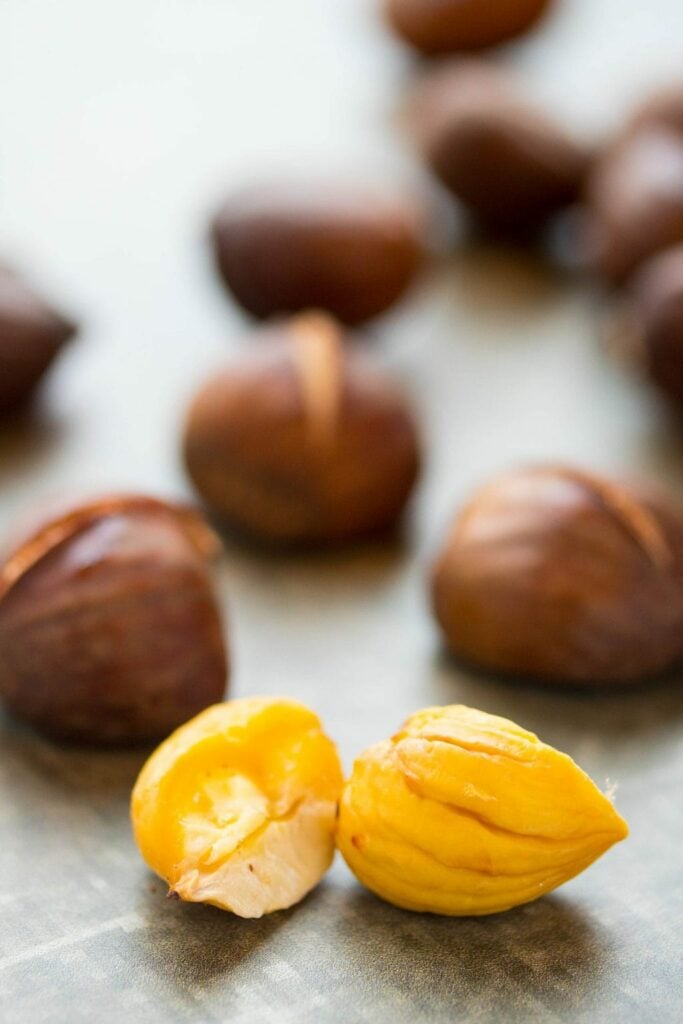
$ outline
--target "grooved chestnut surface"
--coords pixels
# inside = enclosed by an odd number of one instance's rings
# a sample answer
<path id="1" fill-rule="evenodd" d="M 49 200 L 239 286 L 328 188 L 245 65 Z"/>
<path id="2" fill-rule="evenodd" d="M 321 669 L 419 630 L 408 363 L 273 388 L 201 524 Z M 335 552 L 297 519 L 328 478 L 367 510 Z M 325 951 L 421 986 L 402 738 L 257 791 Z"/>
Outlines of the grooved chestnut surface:
<path id="1" fill-rule="evenodd" d="M 206 550 L 216 542 L 200 518 L 160 502 L 123 496 L 86 505 L 46 522 L 0 565 L 0 695 L 8 708 L 42 732 L 62 739 L 108 744 L 126 744 L 162 738 L 193 715 L 223 697 L 227 683 L 227 659 Z"/>
<path id="2" fill-rule="evenodd" d="M 683 444 L 660 404 L 601 353 L 592 301 L 577 281 L 563 279 L 520 252 L 479 247 L 453 253 L 388 317 L 372 327 L 370 346 L 413 391 L 424 427 L 427 459 L 406 547 L 380 546 L 317 556 L 257 556 L 231 543 L 219 568 L 219 589 L 228 602 L 233 695 L 287 694 L 312 706 L 339 745 L 347 773 L 356 753 L 396 731 L 411 712 L 431 704 L 462 703 L 513 719 L 576 759 L 603 789 L 611 783 L 632 835 L 580 877 L 541 902 L 486 920 L 424 918 L 383 904 L 356 884 L 339 858 L 321 886 L 296 909 L 253 922 L 171 900 L 139 859 L 128 824 L 128 798 L 144 753 L 79 752 L 45 741 L 0 714 L 0 1019 L 3 1024 L 592 1024 L 680 1024 L 683 993 L 680 958 L 683 759 L 683 680 L 594 696 L 506 683 L 494 673 L 472 673 L 444 658 L 429 609 L 426 575 L 455 510 L 485 481 L 520 464 L 563 460 L 614 476 L 653 479 L 683 495 Z M 191 495 L 179 457 L 179 419 L 199 384 L 244 349 L 245 320 L 217 283 L 205 237 L 206 223 L 227 189 L 263 175 L 323 163 L 364 173 L 378 162 L 397 183 L 411 173 L 410 155 L 394 132 L 396 107 L 411 84 L 415 61 L 384 27 L 376 0 L 59 0 L 5 0 L 0 5 L 0 250 L 84 323 L 79 340 L 64 351 L 46 381 L 36 420 L 0 428 L 0 532 L 52 494 L 128 491 Z M 646 87 L 680 71 L 683 16 L 680 0 L 558 0 L 555 13 L 498 59 L 516 66 L 535 98 L 586 134 L 615 126 Z"/>
<path id="3" fill-rule="evenodd" d="M 663 497 L 642 496 L 631 486 L 561 465 L 518 470 L 502 475 L 480 489 L 457 516 L 434 567 L 432 581 L 433 608 L 448 645 L 457 653 L 488 669 L 560 683 L 601 685 L 633 683 L 681 664 L 683 657 L 683 514 Z"/>

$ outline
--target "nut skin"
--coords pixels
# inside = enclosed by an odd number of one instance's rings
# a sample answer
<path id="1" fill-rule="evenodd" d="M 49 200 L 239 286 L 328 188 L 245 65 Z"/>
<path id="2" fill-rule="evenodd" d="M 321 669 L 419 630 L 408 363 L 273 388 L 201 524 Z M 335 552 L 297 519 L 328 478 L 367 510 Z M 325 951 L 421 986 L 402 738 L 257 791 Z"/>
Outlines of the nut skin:
<path id="1" fill-rule="evenodd" d="M 419 471 L 419 446 L 414 418 L 406 400 L 390 379 L 360 352 L 345 348 L 342 329 L 326 316 L 311 313 L 262 329 L 259 344 L 209 381 L 196 396 L 187 419 L 184 444 L 186 466 L 197 491 L 221 521 L 259 540 L 279 545 L 314 546 L 351 540 L 386 532 L 397 522 L 411 493 Z"/>
<path id="2" fill-rule="evenodd" d="M 30 400 L 44 375 L 63 346 L 75 333 L 76 327 L 41 298 L 20 275 L 10 268 L 0 264 L 0 417 L 14 414 L 23 408 Z"/>
<path id="3" fill-rule="evenodd" d="M 227 665 L 220 618 L 207 569 L 207 555 L 216 550 L 217 540 L 196 512 L 149 497 L 122 495 L 93 500 L 46 521 L 15 548 L 0 571 L 0 693 L 10 711 L 45 734 L 66 741 L 111 745 L 132 744 L 158 738 L 224 694 Z"/>
<path id="4" fill-rule="evenodd" d="M 465 706 L 430 707 L 413 715 L 394 736 L 369 748 L 358 758 L 342 794 L 337 834 L 337 846 L 359 881 L 388 902 L 408 910 L 454 916 L 476 916 L 497 913 L 534 900 L 578 874 L 628 833 L 627 825 L 586 774 L 568 757 L 508 720 Z"/>
<path id="5" fill-rule="evenodd" d="M 664 251 L 643 264 L 627 284 L 612 325 L 612 341 L 617 351 L 633 360 L 666 399 L 680 410 L 683 406 L 683 244 Z"/>
<path id="6" fill-rule="evenodd" d="M 205 902 L 248 919 L 297 904 L 319 881 L 333 860 L 335 822 L 343 781 L 342 767 L 335 746 L 324 732 L 319 718 L 304 705 L 283 697 L 251 697 L 215 705 L 184 724 L 159 746 L 143 767 L 132 792 L 131 815 L 137 845 L 148 866 L 168 882 L 171 893 L 188 902 Z"/>
<path id="7" fill-rule="evenodd" d="M 431 170 L 460 201 L 477 222 L 489 232 L 516 235 L 537 232 L 550 217 L 577 198 L 588 163 L 587 153 L 561 129 L 520 95 L 515 84 L 498 69 L 486 62 L 471 60 L 452 60 L 426 76 L 415 94 L 411 114 L 416 142 Z"/>
<path id="8" fill-rule="evenodd" d="M 499 44 L 523 34 L 535 24 L 551 5 L 549 0 L 499 0 L 495 3 L 485 0 L 385 0 L 385 10 L 388 21 L 399 36 L 416 49 L 428 55 L 444 54 L 481 49 Z"/>
<path id="9" fill-rule="evenodd" d="M 683 135 L 665 127 L 655 124 L 643 126 L 640 130 L 627 132 L 602 154 L 587 179 L 585 195 L 586 221 L 585 244 L 588 260 L 608 283 L 620 285 L 645 261 L 668 247 L 683 242 Z"/>
<path id="10" fill-rule="evenodd" d="M 281 182 L 248 188 L 229 196 L 213 222 L 212 239 L 218 268 L 225 284 L 239 303 L 257 319 L 315 308 L 323 309 L 351 326 L 382 314 L 400 298 L 414 280 L 423 259 L 422 218 L 417 206 L 405 197 L 359 185 L 320 182 L 300 183 Z"/>
<path id="11" fill-rule="evenodd" d="M 589 685 L 631 683 L 668 670 L 681 660 L 683 649 L 683 519 L 662 496 L 653 496 L 565 466 L 546 466 L 505 474 L 480 490 L 457 518 L 431 574 L 433 609 L 447 645 L 457 655 L 488 670 L 555 683 Z"/>

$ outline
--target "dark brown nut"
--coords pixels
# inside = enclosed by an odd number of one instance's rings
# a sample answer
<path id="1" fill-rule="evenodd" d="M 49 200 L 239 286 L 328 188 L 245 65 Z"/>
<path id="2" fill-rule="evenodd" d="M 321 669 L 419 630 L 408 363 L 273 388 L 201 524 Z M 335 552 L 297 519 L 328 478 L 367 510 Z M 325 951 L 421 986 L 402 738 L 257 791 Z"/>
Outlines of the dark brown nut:
<path id="1" fill-rule="evenodd" d="M 683 136 L 665 128 L 652 127 L 626 134 L 597 161 L 588 179 L 586 189 L 586 244 L 588 259 L 609 282 L 621 283 L 645 260 L 666 248 L 683 241 Z"/>
<path id="2" fill-rule="evenodd" d="M 393 195 L 389 191 L 349 185 L 283 183 L 249 188 L 229 196 L 213 223 L 213 240 L 218 267 L 224 281 L 239 303 L 258 319 L 315 308 L 326 310 L 346 324 L 356 324 L 383 313 L 401 297 L 415 277 L 423 257 L 421 216 L 417 207 L 403 196 Z"/>
<path id="3" fill-rule="evenodd" d="M 402 512 L 418 475 L 419 457 L 415 423 L 405 398 L 389 378 L 360 353 L 345 350 L 341 328 L 323 314 L 307 314 L 262 330 L 259 346 L 205 384 L 191 407 L 185 431 L 185 457 L 188 471 L 200 495 L 221 520 L 265 542 L 293 545 L 316 545 L 380 533 L 392 527 Z"/>
<path id="4" fill-rule="evenodd" d="M 0 570 L 0 694 L 13 713 L 48 735 L 77 742 L 129 744 L 163 736 L 223 695 L 228 671 L 220 618 L 207 567 L 207 558 L 217 550 L 217 539 L 197 512 L 142 496 L 115 496 L 89 502 L 46 521 L 15 547 Z"/>
<path id="5" fill-rule="evenodd" d="M 31 399 L 41 379 L 61 348 L 75 332 L 75 325 L 53 309 L 12 269 L 0 265 L 0 416 L 16 412 Z"/>
<path id="6" fill-rule="evenodd" d="M 612 320 L 610 341 L 617 353 L 628 358 L 679 408 L 683 407 L 683 244 L 671 248 L 645 262 L 630 280 Z"/>
<path id="7" fill-rule="evenodd" d="M 479 491 L 457 519 L 432 574 L 433 607 L 448 646 L 458 655 L 489 670 L 560 683 L 589 684 L 623 684 L 659 673 L 680 662 L 683 651 L 683 517 L 661 496 L 644 495 L 633 488 L 568 468 L 551 466 L 505 474 Z"/>
<path id="8" fill-rule="evenodd" d="M 483 226 L 495 232 L 514 233 L 536 231 L 553 214 L 576 199 L 587 165 L 587 155 L 571 138 L 518 94 L 514 83 L 495 68 L 481 61 L 461 60 L 451 62 L 426 77 L 418 91 L 411 111 L 417 143 L 432 171 Z"/>
<path id="9" fill-rule="evenodd" d="M 525 32 L 537 22 L 550 6 L 550 0 L 464 0 L 384 0 L 388 20 L 398 34 L 414 47 L 427 54 L 442 54 L 481 49 L 507 41 Z"/>

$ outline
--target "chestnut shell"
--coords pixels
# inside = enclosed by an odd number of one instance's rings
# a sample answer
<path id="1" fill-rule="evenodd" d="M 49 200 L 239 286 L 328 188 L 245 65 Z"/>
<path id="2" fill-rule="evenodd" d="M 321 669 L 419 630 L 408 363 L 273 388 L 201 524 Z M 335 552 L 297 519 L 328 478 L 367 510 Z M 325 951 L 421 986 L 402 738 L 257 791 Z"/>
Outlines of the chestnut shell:
<path id="1" fill-rule="evenodd" d="M 415 278 L 423 257 L 421 214 L 415 205 L 402 196 L 353 184 L 283 182 L 250 187 L 229 196 L 213 222 L 212 237 L 218 268 L 225 284 L 240 304 L 255 317 L 262 318 L 316 308 L 327 311 L 348 324 L 356 324 L 381 314 L 397 301 Z"/>
<path id="2" fill-rule="evenodd" d="M 222 698 L 226 682 L 227 664 L 219 612 L 207 570 L 207 558 L 218 542 L 196 512 L 151 498 L 130 495 L 107 497 L 89 502 L 46 521 L 13 550 L 0 570 L 0 694 L 10 710 L 45 734 L 70 741 L 109 744 L 127 744 L 159 738 L 208 705 Z"/>
<path id="3" fill-rule="evenodd" d="M 479 491 L 457 519 L 432 574 L 433 607 L 447 644 L 456 654 L 489 670 L 554 682 L 582 684 L 631 682 L 663 672 L 679 662 L 683 653 L 683 518 L 661 497 L 644 496 L 632 488 L 564 467 L 541 467 L 503 475 Z"/>
<path id="4" fill-rule="evenodd" d="M 578 195 L 588 163 L 588 154 L 559 127 L 520 95 L 515 83 L 492 65 L 476 60 L 453 60 L 426 76 L 415 94 L 411 114 L 417 144 L 432 171 L 486 229 L 495 233 L 520 234 L 537 231 L 550 216 L 573 201 Z"/>
<path id="5" fill-rule="evenodd" d="M 426 54 L 442 54 L 479 49 L 499 44 L 524 33 L 536 23 L 551 5 L 549 0 L 451 0 L 385 0 L 386 15 L 394 30 L 409 44 Z"/>
<path id="6" fill-rule="evenodd" d="M 587 211 L 587 248 L 589 260 L 608 282 L 619 284 L 629 277 L 643 262 L 664 249 L 683 241 L 683 136 L 663 126 L 653 125 L 626 134 L 604 152 L 587 179 L 585 200 Z"/>
<path id="7" fill-rule="evenodd" d="M 679 408 L 683 408 L 683 243 L 666 250 L 644 263 L 630 280 L 620 303 L 614 326 L 613 344 L 626 355 L 634 357 L 640 368 L 665 397 Z"/>
<path id="8" fill-rule="evenodd" d="M 258 345 L 208 382 L 195 397 L 187 420 L 184 444 L 186 467 L 200 495 L 220 520 L 259 539 L 280 544 L 303 545 L 342 541 L 380 533 L 390 528 L 401 515 L 419 472 L 419 449 L 415 422 L 407 401 L 388 376 L 361 353 L 344 348 L 342 330 L 326 316 L 308 314 L 261 330 Z"/>
<path id="9" fill-rule="evenodd" d="M 30 401 L 39 383 L 60 350 L 76 331 L 76 326 L 42 299 L 16 271 L 0 264 L 0 416 L 14 414 Z"/>
<path id="10" fill-rule="evenodd" d="M 665 128 L 683 135 L 683 83 L 679 82 L 652 93 L 631 115 L 627 128 L 628 131 L 637 131 L 643 128 Z"/>

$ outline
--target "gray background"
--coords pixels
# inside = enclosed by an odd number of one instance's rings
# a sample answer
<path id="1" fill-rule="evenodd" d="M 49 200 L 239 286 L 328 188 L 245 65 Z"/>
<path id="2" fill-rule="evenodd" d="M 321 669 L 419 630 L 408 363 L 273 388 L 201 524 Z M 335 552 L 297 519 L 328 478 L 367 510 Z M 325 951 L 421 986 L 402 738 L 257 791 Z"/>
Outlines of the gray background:
<path id="1" fill-rule="evenodd" d="M 633 835 L 580 878 L 539 903 L 487 920 L 449 920 L 411 915 L 384 905 L 358 887 L 340 861 L 302 906 L 258 922 L 242 922 L 216 910 L 170 903 L 138 858 L 127 823 L 127 800 L 143 755 L 65 751 L 0 718 L 0 1018 L 4 1022 L 159 1021 L 304 1022 L 681 1021 L 683 690 L 676 684 L 601 697 L 540 691 L 467 674 L 442 659 L 424 596 L 424 570 L 454 508 L 478 481 L 521 460 L 563 457 L 597 468 L 641 473 L 683 489 L 682 437 L 646 389 L 607 361 L 598 343 L 596 298 L 583 286 L 523 256 L 471 245 L 438 262 L 402 306 L 370 328 L 375 347 L 414 387 L 430 457 L 406 544 L 310 558 L 264 558 L 229 544 L 221 572 L 234 659 L 232 694 L 287 692 L 319 709 L 349 768 L 354 753 L 392 731 L 408 713 L 429 703 L 464 702 L 512 717 L 574 756 L 600 784 L 613 783 Z M 0 248 L 83 319 L 85 329 L 54 372 L 35 420 L 0 433 L 0 527 L 55 493 L 124 486 L 182 494 L 186 487 L 176 453 L 179 417 L 196 384 L 242 342 L 245 321 L 216 285 L 204 241 L 204 222 L 224 187 L 277 169 L 326 170 L 424 184 L 396 127 L 415 65 L 382 28 L 370 0 L 59 0 L 0 0 Z M 559 0 L 556 13 L 534 37 L 500 52 L 500 59 L 517 66 L 530 90 L 589 139 L 610 128 L 641 91 L 676 74 L 683 26 L 681 0 Z"/>

